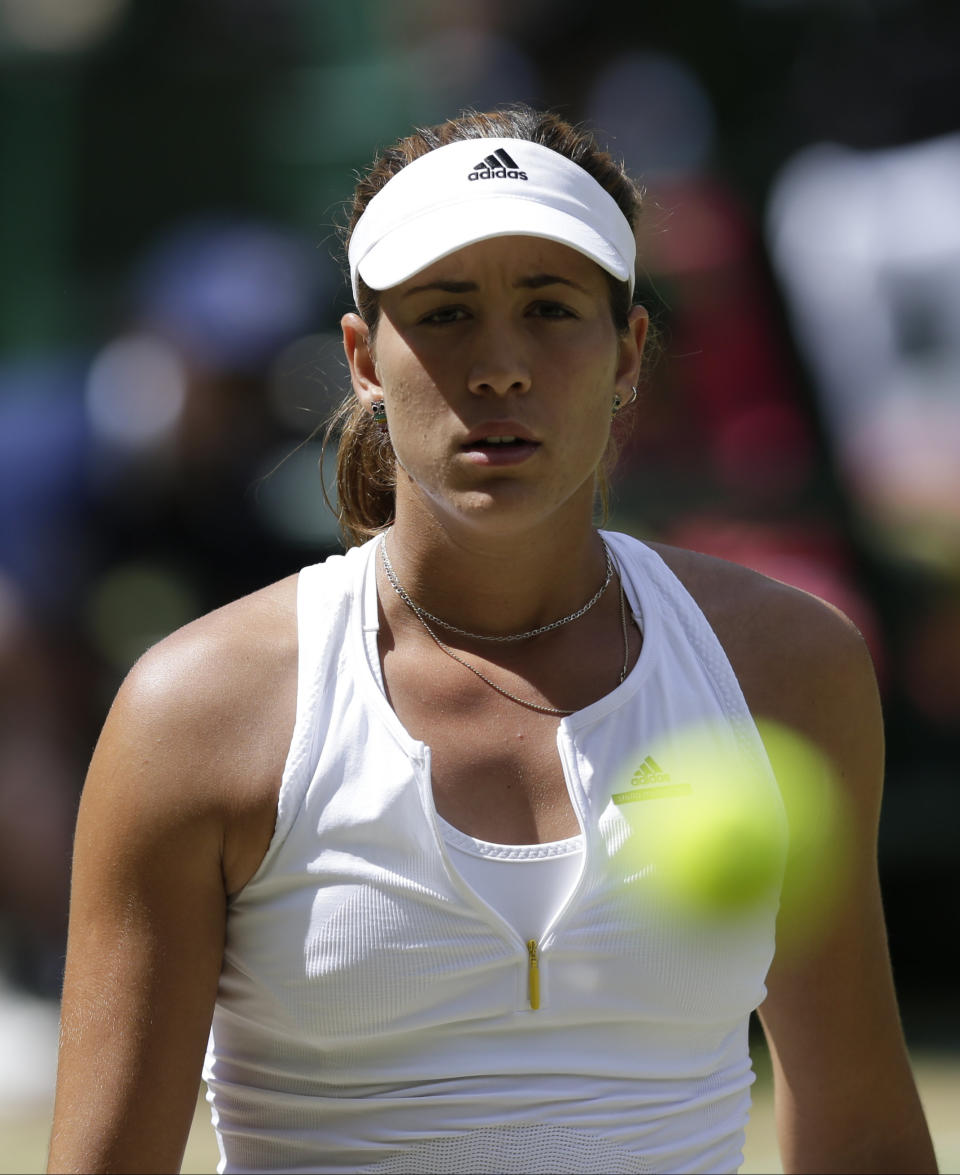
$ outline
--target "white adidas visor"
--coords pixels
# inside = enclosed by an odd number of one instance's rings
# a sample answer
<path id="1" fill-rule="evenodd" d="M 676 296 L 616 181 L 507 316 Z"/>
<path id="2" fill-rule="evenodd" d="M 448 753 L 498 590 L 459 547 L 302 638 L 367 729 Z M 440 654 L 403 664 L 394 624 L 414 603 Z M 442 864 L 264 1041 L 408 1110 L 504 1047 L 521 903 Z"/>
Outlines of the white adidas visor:
<path id="1" fill-rule="evenodd" d="M 358 275 L 374 291 L 396 286 L 438 260 L 473 243 L 500 236 L 527 235 L 557 241 L 589 257 L 618 280 L 629 283 L 631 299 L 634 289 L 636 245 L 629 223 L 612 196 L 584 169 L 564 156 L 540 144 L 509 138 L 486 138 L 457 141 L 434 150 L 406 165 L 373 197 L 352 232 L 348 253 L 354 299 L 358 294 Z"/>

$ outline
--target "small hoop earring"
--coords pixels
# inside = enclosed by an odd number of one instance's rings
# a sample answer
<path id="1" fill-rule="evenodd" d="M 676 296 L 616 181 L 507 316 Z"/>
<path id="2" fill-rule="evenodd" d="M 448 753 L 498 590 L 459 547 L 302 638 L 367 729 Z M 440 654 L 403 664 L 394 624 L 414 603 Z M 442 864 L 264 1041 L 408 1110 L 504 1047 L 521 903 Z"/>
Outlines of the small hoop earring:
<path id="1" fill-rule="evenodd" d="M 371 411 L 371 416 L 375 425 L 381 432 L 385 433 L 388 427 L 386 410 L 385 405 L 382 399 L 378 399 L 372 402 Z"/>
<path id="2" fill-rule="evenodd" d="M 619 394 L 615 394 L 612 409 L 612 416 L 615 417 L 624 405 L 625 406 Z M 626 403 L 626 407 L 632 404 L 638 399 L 638 386 L 634 385 L 631 389 L 631 394 L 630 398 Z"/>

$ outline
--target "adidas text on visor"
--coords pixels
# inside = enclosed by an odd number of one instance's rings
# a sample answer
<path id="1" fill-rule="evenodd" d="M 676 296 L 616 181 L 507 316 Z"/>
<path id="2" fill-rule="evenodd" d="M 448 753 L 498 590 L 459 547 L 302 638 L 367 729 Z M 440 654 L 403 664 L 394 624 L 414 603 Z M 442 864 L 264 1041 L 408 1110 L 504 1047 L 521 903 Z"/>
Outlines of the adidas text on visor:
<path id="1" fill-rule="evenodd" d="M 636 247 L 633 232 L 615 200 L 588 172 L 564 156 L 540 144 L 509 138 L 459 140 L 434 150 L 406 165 L 373 197 L 354 228 L 348 251 L 353 293 L 357 300 L 359 275 L 371 289 L 382 290 L 398 285 L 438 260 L 475 242 L 505 235 L 528 235 L 556 241 L 582 253 L 633 290 Z"/>

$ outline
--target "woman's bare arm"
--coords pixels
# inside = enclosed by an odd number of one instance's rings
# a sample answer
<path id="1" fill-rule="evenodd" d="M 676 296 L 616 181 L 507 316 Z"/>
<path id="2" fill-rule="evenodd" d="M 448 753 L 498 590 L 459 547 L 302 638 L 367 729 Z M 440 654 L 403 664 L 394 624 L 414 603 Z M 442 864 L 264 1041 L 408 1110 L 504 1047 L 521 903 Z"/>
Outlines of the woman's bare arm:
<path id="1" fill-rule="evenodd" d="M 194 624 L 148 653 L 122 686 L 99 739 L 83 792 L 77 824 L 56 1102 L 49 1161 L 50 1171 L 172 1172 L 179 1169 L 195 1105 L 223 952 L 227 896 L 251 876 L 272 835 L 277 791 L 295 703 L 295 644 L 290 616 L 277 597 L 238 604 Z"/>
<path id="2" fill-rule="evenodd" d="M 793 666 L 795 687 L 809 698 L 805 705 L 787 707 L 796 726 L 828 754 L 850 822 L 838 846 L 845 858 L 823 916 L 823 930 L 791 949 L 792 927 L 777 927 L 786 949 L 779 951 L 767 980 L 768 996 L 759 1011 L 774 1065 L 776 1114 L 782 1159 L 787 1172 L 935 1172 L 936 1162 L 903 1035 L 889 956 L 877 866 L 877 839 L 883 779 L 883 728 L 875 679 L 866 647 L 849 622 L 812 601 L 803 606 L 805 640 Z"/>
<path id="3" fill-rule="evenodd" d="M 883 775 L 883 728 L 875 676 L 865 645 L 853 625 L 834 608 L 809 595 L 722 561 L 665 548 L 660 551 L 703 608 L 727 651 L 753 714 L 791 728 L 811 742 L 833 767 L 841 801 L 849 812 L 849 828 L 837 846 L 844 859 L 829 892 L 820 893 L 824 909 L 812 910 L 802 896 L 782 906 L 778 934 L 778 952 L 767 979 L 768 995 L 759 1012 L 773 1059 L 778 1136 L 785 1172 L 935 1172 L 934 1153 L 905 1046 L 892 975 L 877 870 L 877 836 Z M 804 916 L 804 934 L 789 919 L 798 913 Z M 820 921 L 820 935 L 809 932 Z"/>

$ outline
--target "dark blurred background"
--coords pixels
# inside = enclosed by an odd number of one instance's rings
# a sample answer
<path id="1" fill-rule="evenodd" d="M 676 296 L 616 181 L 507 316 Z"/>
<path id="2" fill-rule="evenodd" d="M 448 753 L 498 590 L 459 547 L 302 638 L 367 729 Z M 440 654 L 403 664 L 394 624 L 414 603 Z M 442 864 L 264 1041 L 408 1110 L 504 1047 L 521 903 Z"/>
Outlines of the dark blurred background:
<path id="1" fill-rule="evenodd" d="M 110 701 L 130 663 L 151 643 L 187 620 L 340 548 L 319 487 L 317 426 L 347 388 L 336 325 L 347 304 L 336 235 L 357 168 L 414 124 L 515 100 L 529 100 L 591 125 L 648 189 L 641 288 L 662 340 L 618 466 L 612 526 L 738 560 L 832 600 L 856 620 L 873 650 L 884 700 L 890 758 L 880 856 L 895 968 L 911 1042 L 957 1042 L 957 994 L 946 956 L 960 935 L 958 748 L 960 744 L 960 3 L 948 0 L 729 0 L 615 3 L 548 0 L 0 0 L 0 974 L 8 987 L 55 1000 L 63 962 L 72 822 L 85 768 Z"/>

